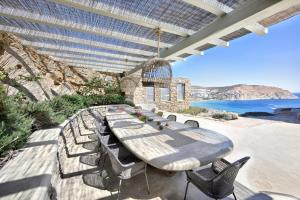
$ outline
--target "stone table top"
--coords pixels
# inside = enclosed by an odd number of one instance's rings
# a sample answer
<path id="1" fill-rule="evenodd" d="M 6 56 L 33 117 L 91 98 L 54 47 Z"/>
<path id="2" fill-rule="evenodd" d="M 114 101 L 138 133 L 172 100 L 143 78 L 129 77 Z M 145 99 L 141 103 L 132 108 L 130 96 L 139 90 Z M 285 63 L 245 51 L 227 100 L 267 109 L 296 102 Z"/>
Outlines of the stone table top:
<path id="1" fill-rule="evenodd" d="M 163 118 L 159 117 L 154 120 L 163 119 L 162 125 L 168 123 L 168 126 L 164 126 L 163 130 L 159 130 L 158 128 L 157 122 L 149 122 L 145 123 L 123 110 L 108 110 L 106 114 L 109 126 L 124 146 L 140 159 L 149 164 L 159 169 L 170 171 L 180 171 L 193 169 L 210 163 L 218 158 L 223 157 L 232 151 L 233 147 L 233 142 L 226 137 L 218 133 L 206 129 L 187 127 L 189 126 L 176 122 L 167 121 Z"/>

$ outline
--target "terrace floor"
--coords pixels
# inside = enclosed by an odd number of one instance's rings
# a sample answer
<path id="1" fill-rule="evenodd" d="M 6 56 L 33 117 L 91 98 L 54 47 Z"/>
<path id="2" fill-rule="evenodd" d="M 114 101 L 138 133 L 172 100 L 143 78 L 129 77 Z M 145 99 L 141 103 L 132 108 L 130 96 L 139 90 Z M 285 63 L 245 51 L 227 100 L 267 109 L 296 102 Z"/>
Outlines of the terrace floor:
<path id="1" fill-rule="evenodd" d="M 100 167 L 103 162 L 97 150 L 98 143 L 95 134 L 85 127 L 93 128 L 91 116 L 86 115 L 80 123 L 81 135 L 76 135 L 70 130 L 65 130 L 59 140 L 59 164 L 60 172 L 63 178 L 57 176 L 54 184 L 55 188 L 54 196 L 58 199 L 117 199 L 117 193 L 118 178 L 112 173 L 110 162 L 106 162 L 104 169 L 101 173 Z M 150 167 L 148 173 L 151 193 L 149 196 L 147 193 L 145 178 L 143 173 L 129 180 L 123 182 L 121 190 L 121 199 L 183 199 L 186 183 L 185 172 L 179 172 L 175 174 L 170 174 L 166 172 Z M 257 199 L 262 200 L 271 200 L 272 198 L 266 194 L 262 193 L 255 193 L 242 185 L 236 182 L 236 194 L 239 199 L 253 200 Z M 207 197 L 191 184 L 189 188 L 187 199 L 211 199 Z M 105 174 L 107 177 L 104 181 L 100 174 Z M 231 196 L 225 199 L 233 199 L 233 196 Z"/>
<path id="2" fill-rule="evenodd" d="M 98 152 L 98 142 L 95 133 L 89 129 L 93 128 L 94 117 L 87 110 L 78 122 L 80 132 L 73 131 L 69 122 L 61 132 L 63 126 L 51 129 L 37 131 L 32 134 L 28 143 L 17 156 L 8 162 L 0 171 L 0 199 L 48 199 L 49 195 L 52 200 L 60 199 L 65 200 L 72 199 L 89 199 L 93 200 L 100 199 L 116 199 L 118 179 L 112 172 L 109 158 L 105 165 L 104 171 L 99 170 L 103 160 Z M 241 132 L 244 120 L 230 122 L 226 125 L 202 119 L 200 124 L 209 129 L 222 131 L 232 139 L 235 145 L 234 151 L 228 157 L 230 161 L 234 160 L 244 155 L 248 155 L 252 157 L 250 164 L 242 168 L 235 186 L 235 191 L 239 200 L 293 200 L 298 198 L 286 194 L 294 194 L 291 192 L 277 193 L 279 186 L 286 187 L 293 179 L 289 176 L 297 177 L 296 173 L 287 173 L 293 168 L 297 169 L 297 162 L 293 165 L 288 165 L 284 162 L 277 162 L 281 159 L 290 159 L 289 155 L 296 156 L 297 152 L 291 155 L 291 150 L 279 151 L 283 156 L 272 157 L 273 148 L 266 144 L 262 147 L 258 146 L 258 139 L 248 140 L 253 137 L 253 133 L 260 133 L 260 137 L 269 139 L 259 139 L 272 144 L 276 144 L 276 148 L 283 150 L 282 144 L 286 138 L 280 134 L 274 134 L 274 128 L 267 127 L 259 121 L 255 120 L 251 126 L 248 121 L 246 127 L 248 132 Z M 123 182 L 120 199 L 168 199 L 172 200 L 183 199 L 186 183 L 185 172 L 180 172 L 172 174 L 150 167 L 147 169 L 150 186 L 151 194 L 147 194 L 145 178 L 143 174 Z M 187 200 L 203 200 L 210 199 L 191 184 L 189 188 Z M 274 190 L 267 192 L 255 192 L 258 191 L 267 191 L 260 188 L 262 183 L 273 184 Z M 272 122 L 272 126 L 280 133 L 285 132 L 280 122 Z M 298 125 L 289 124 L 288 131 L 297 134 Z M 259 189 L 249 189 L 254 179 L 260 182 Z M 253 147 L 253 143 L 258 151 L 250 152 L 242 148 Z M 241 130 L 228 128 L 228 124 L 240 126 Z M 242 135 L 248 133 L 252 135 L 240 141 Z M 288 141 L 292 149 L 296 148 L 290 144 L 299 144 L 296 139 L 293 143 Z M 178 121 L 185 120 L 187 116 L 179 116 Z M 296 188 L 289 187 L 291 191 L 297 191 L 297 185 L 293 184 Z M 289 167 L 288 171 L 278 164 Z M 106 175 L 104 181 L 100 174 Z M 227 200 L 234 199 L 230 195 Z M 282 143 L 278 143 L 278 136 Z M 267 138 L 265 134 L 271 135 Z"/>

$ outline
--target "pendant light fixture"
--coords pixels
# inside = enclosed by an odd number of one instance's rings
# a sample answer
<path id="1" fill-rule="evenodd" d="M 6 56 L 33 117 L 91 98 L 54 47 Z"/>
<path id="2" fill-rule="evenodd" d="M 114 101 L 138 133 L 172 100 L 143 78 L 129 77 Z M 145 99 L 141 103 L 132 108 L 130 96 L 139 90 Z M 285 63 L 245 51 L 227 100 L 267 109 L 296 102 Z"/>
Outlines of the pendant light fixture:
<path id="1" fill-rule="evenodd" d="M 160 35 L 161 31 L 158 27 L 155 31 L 158 37 L 157 48 L 157 57 L 151 59 L 147 61 L 144 65 L 142 69 L 142 78 L 143 82 L 159 83 L 165 85 L 169 85 L 172 79 L 172 71 L 170 63 L 166 60 L 161 58 L 159 58 L 160 52 Z"/>

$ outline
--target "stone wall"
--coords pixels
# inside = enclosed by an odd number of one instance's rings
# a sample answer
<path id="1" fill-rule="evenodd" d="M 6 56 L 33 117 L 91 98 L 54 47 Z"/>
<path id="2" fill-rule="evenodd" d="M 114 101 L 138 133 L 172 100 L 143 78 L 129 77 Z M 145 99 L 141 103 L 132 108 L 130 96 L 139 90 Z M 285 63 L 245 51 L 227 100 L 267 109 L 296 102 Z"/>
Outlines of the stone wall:
<path id="1" fill-rule="evenodd" d="M 191 85 L 189 79 L 183 78 L 177 78 L 173 79 L 170 88 L 170 101 L 162 101 L 161 96 L 160 85 L 154 83 L 154 90 L 155 102 L 148 102 L 147 100 L 146 89 L 143 85 L 141 77 L 141 70 L 135 73 L 125 77 L 121 81 L 121 88 L 123 92 L 125 92 L 126 96 L 133 101 L 136 105 L 140 105 L 149 109 L 153 107 L 163 110 L 174 112 L 182 109 L 186 109 L 190 106 L 191 90 Z M 185 84 L 185 98 L 182 102 L 177 100 L 177 83 L 181 83 Z"/>
<path id="2" fill-rule="evenodd" d="M 38 54 L 35 49 L 22 45 L 17 37 L 11 34 L 3 33 L 0 32 L 0 73 L 4 75 L 5 78 L 0 78 L 1 82 L 5 87 L 9 95 L 13 95 L 19 92 L 23 93 L 30 99 L 35 101 L 51 99 L 53 97 L 59 95 L 76 93 L 86 81 L 94 77 L 116 80 L 117 77 L 113 74 L 96 72 L 95 70 L 80 68 L 69 66 L 61 62 L 54 61 L 54 60 L 47 56 Z"/>
<path id="3" fill-rule="evenodd" d="M 190 102 L 190 89 L 191 87 L 190 82 L 188 79 L 184 78 L 176 78 L 174 79 L 173 79 L 171 84 L 170 87 L 170 101 L 162 101 L 161 99 L 161 95 L 160 86 L 156 85 L 155 86 L 155 99 L 156 105 L 159 109 L 174 112 L 180 110 L 189 108 Z M 185 96 L 184 100 L 178 100 L 177 97 L 177 84 L 178 84 L 181 83 L 185 85 Z"/>

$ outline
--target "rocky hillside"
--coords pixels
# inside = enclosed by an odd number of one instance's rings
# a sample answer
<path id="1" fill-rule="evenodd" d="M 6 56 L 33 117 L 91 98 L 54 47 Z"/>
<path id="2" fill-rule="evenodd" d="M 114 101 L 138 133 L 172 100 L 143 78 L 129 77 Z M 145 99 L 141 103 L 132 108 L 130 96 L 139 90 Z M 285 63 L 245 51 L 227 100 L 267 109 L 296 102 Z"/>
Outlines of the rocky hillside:
<path id="1" fill-rule="evenodd" d="M 11 34 L 3 33 L 0 32 L 0 84 L 4 84 L 6 90 L 9 96 L 20 92 L 25 95 L 30 99 L 36 101 L 50 99 L 55 96 L 65 94 L 71 94 L 81 89 L 85 82 L 95 77 L 107 80 L 116 80 L 116 78 L 113 74 L 96 72 L 95 70 L 72 67 L 60 62 L 55 61 L 47 56 L 38 54 L 35 49 L 22 45 L 17 37 Z"/>
<path id="2" fill-rule="evenodd" d="M 246 85 L 241 84 L 237 85 L 221 87 L 210 87 L 192 86 L 191 96 L 194 101 L 201 100 L 242 100 L 265 99 L 294 99 L 298 97 L 287 90 L 275 87 L 259 85 Z"/>

